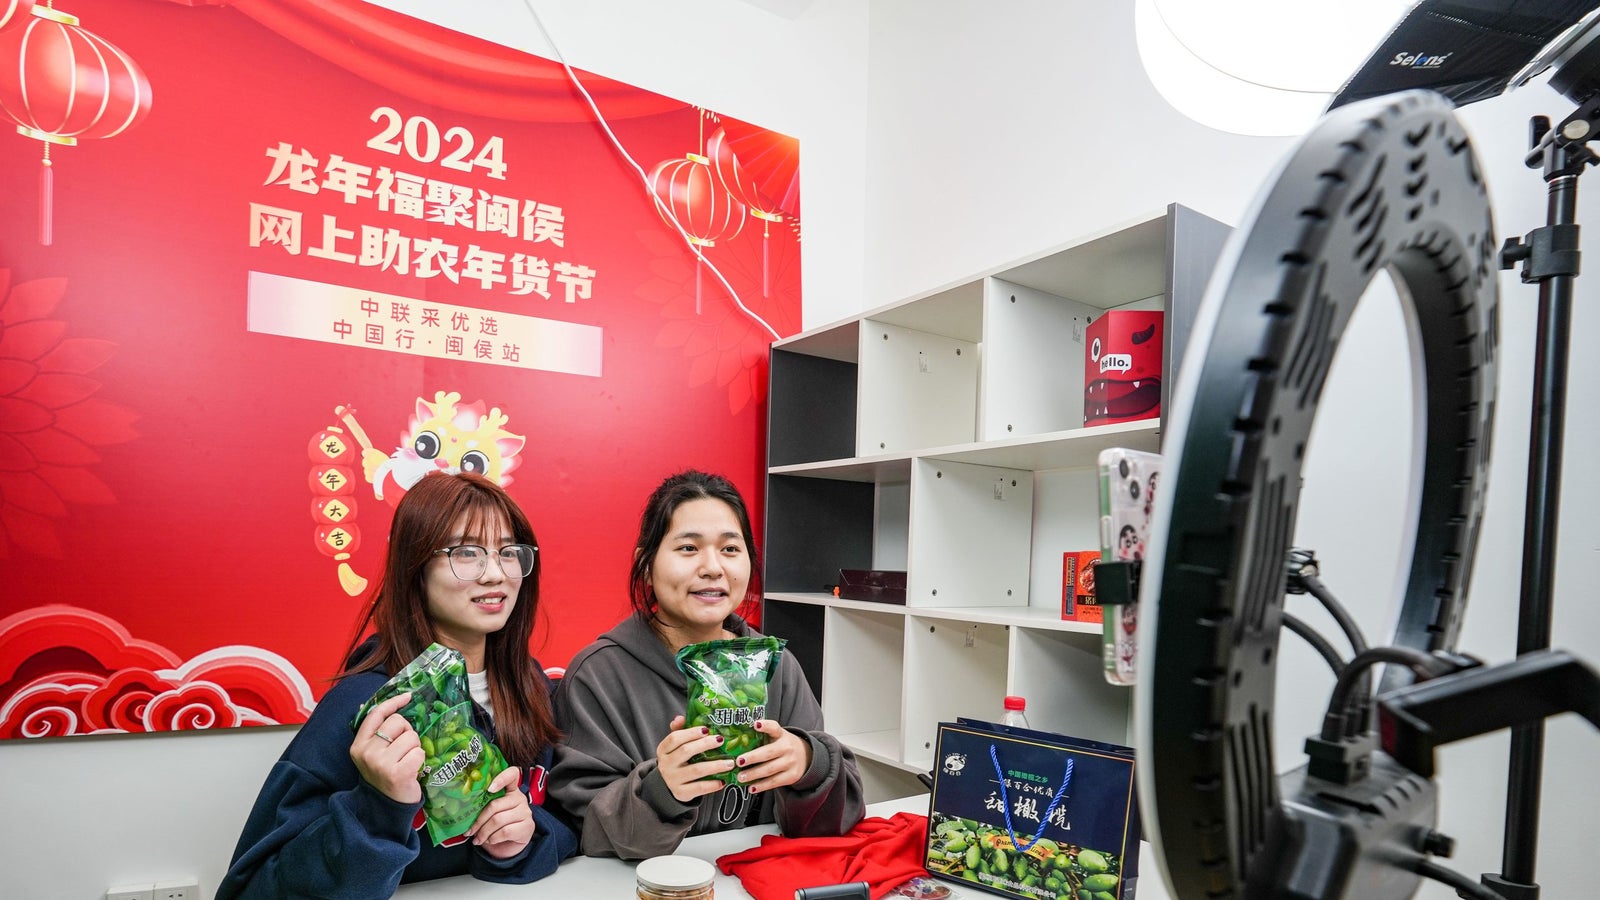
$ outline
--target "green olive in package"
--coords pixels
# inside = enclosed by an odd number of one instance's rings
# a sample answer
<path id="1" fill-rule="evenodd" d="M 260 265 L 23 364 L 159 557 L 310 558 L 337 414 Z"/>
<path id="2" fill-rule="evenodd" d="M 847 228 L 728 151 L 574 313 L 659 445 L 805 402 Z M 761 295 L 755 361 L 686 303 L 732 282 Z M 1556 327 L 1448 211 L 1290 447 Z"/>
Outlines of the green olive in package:
<path id="1" fill-rule="evenodd" d="M 766 743 L 770 737 L 754 728 L 755 722 L 768 717 L 766 709 L 768 686 L 777 669 L 786 641 L 771 637 L 743 637 L 690 644 L 677 652 L 675 662 L 688 679 L 686 727 L 706 727 L 724 739 L 719 747 L 697 755 L 692 762 L 735 758 Z M 737 770 L 710 777 L 730 784 L 736 780 Z"/>
<path id="2" fill-rule="evenodd" d="M 489 782 L 509 765 L 501 752 L 477 726 L 462 654 L 434 643 L 382 686 L 358 711 L 351 725 L 354 730 L 375 705 L 409 690 L 411 698 L 399 712 L 418 734 L 426 759 L 417 776 L 423 787 L 425 817 L 430 838 L 436 846 L 464 833 L 487 804 L 505 792 L 488 792 Z"/>

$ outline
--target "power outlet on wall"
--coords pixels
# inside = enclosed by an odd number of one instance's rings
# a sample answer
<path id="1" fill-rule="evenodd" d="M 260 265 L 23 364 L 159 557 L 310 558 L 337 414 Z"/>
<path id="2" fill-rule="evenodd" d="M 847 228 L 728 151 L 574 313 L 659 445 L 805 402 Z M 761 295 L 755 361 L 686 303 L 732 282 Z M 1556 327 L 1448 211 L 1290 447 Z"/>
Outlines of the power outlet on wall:
<path id="1" fill-rule="evenodd" d="M 197 881 L 169 881 L 155 884 L 153 888 L 153 895 L 152 900 L 201 900 Z"/>
<path id="2" fill-rule="evenodd" d="M 137 885 L 122 885 L 109 888 L 104 895 L 104 900 L 154 900 L 154 884 L 147 884 Z"/>

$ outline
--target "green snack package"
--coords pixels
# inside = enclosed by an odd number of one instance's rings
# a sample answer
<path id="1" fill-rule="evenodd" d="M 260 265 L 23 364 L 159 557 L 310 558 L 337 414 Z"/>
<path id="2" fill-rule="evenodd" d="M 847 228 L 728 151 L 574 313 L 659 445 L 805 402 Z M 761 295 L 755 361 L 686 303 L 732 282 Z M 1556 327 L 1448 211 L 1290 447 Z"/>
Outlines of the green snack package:
<path id="1" fill-rule="evenodd" d="M 353 731 L 376 704 L 410 690 L 412 697 L 399 712 L 418 733 L 426 759 L 417 776 L 423 787 L 425 820 L 435 847 L 465 832 L 488 803 L 505 792 L 490 793 L 486 786 L 508 765 L 501 751 L 476 727 L 464 661 L 460 653 L 435 643 L 388 681 L 360 708 L 352 722 Z"/>
<path id="2" fill-rule="evenodd" d="M 691 762 L 731 759 L 768 742 L 769 736 L 753 728 L 755 721 L 767 718 L 766 708 L 768 685 L 775 672 L 786 641 L 771 637 L 742 637 L 691 644 L 678 651 L 674 662 L 688 678 L 686 727 L 707 727 L 724 739 L 720 747 L 697 755 Z M 732 784 L 738 775 L 736 769 L 711 778 Z"/>

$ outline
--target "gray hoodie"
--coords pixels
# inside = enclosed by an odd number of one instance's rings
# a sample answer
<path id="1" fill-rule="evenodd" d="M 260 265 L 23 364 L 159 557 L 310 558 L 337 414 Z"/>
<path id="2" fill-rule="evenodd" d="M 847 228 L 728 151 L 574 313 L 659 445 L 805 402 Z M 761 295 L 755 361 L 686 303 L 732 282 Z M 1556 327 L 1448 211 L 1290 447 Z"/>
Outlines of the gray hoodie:
<path id="1" fill-rule="evenodd" d="M 786 836 L 837 836 L 850 830 L 864 814 L 864 792 L 853 754 L 823 730 L 822 712 L 796 660 L 784 653 L 768 690 L 767 716 L 811 744 L 812 764 L 795 784 L 752 796 L 737 783 L 686 805 L 672 795 L 658 771 L 655 753 L 673 718 L 686 712 L 688 679 L 675 667 L 673 655 L 642 616 L 635 613 L 575 656 L 555 692 L 555 721 L 567 737 L 556 748 L 549 795 L 580 827 L 581 851 L 587 855 L 641 859 L 672 853 L 686 836 L 775 822 Z M 758 634 L 736 615 L 724 626 L 739 636 Z"/>

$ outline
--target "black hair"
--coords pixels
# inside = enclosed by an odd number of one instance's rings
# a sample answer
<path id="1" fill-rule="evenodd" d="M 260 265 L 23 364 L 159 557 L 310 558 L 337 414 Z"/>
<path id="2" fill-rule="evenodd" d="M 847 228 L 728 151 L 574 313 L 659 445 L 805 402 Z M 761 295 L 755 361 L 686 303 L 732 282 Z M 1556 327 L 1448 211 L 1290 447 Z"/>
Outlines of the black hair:
<path id="1" fill-rule="evenodd" d="M 753 605 L 760 596 L 760 558 L 755 543 L 748 509 L 738 489 L 726 477 L 694 470 L 686 470 L 668 477 L 650 494 L 641 516 L 635 554 L 629 577 L 629 595 L 633 608 L 648 619 L 655 620 L 658 606 L 651 584 L 651 564 L 665 538 L 674 512 L 685 502 L 700 499 L 714 499 L 726 503 L 735 514 L 751 560 L 751 574 L 748 589 L 738 609 L 741 615 Z"/>

